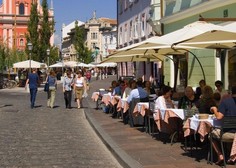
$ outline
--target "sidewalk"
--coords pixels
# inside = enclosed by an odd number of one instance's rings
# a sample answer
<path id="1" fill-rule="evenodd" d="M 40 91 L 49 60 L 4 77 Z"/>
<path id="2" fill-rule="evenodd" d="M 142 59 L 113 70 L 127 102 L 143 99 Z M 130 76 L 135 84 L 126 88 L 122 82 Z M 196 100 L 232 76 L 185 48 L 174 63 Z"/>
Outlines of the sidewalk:
<path id="1" fill-rule="evenodd" d="M 110 114 L 106 114 L 101 111 L 103 110 L 95 110 L 96 103 L 92 101 L 91 96 L 93 92 L 100 88 L 109 88 L 111 81 L 116 79 L 115 76 L 109 76 L 109 78 L 102 80 L 92 81 L 87 101 L 89 108 L 84 110 L 86 116 L 88 120 L 96 132 L 100 137 L 106 145 L 119 161 L 123 167 L 128 167 L 137 168 L 141 167 L 148 168 L 190 168 L 188 167 L 197 168 L 202 168 L 219 167 L 219 166 L 207 164 L 207 150 L 200 149 L 199 147 L 197 151 L 193 149 L 192 157 L 190 151 L 185 152 L 180 146 L 184 146 L 179 142 L 172 145 L 172 147 L 170 143 L 166 143 L 166 144 L 159 139 L 151 136 L 143 131 L 142 127 L 136 127 L 132 128 L 128 125 L 124 125 L 121 119 L 113 119 Z"/>

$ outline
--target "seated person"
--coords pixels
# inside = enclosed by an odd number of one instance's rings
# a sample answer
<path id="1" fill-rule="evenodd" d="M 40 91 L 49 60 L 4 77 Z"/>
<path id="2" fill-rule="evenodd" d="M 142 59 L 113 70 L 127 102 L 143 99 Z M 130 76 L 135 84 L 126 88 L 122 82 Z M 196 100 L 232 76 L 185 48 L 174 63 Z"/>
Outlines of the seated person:
<path id="1" fill-rule="evenodd" d="M 125 99 L 129 96 L 132 89 L 136 88 L 136 82 L 137 81 L 131 80 L 126 84 L 126 87 L 123 93 L 122 98 Z M 134 83 L 135 85 L 135 87 L 131 88 L 132 83 Z"/>
<path id="2" fill-rule="evenodd" d="M 159 109 L 175 108 L 175 107 L 171 99 L 172 89 L 170 86 L 163 86 L 162 91 L 162 95 L 157 98 L 155 102 L 155 111 Z"/>
<path id="3" fill-rule="evenodd" d="M 148 95 L 147 91 L 145 91 L 142 87 L 142 81 L 137 81 L 137 88 L 136 88 L 132 90 L 131 90 L 130 94 L 127 99 L 128 104 L 129 103 L 133 100 L 131 99 L 138 98 L 140 99 L 140 101 L 147 99 L 148 101 Z"/>
<path id="4" fill-rule="evenodd" d="M 191 86 L 187 86 L 185 89 L 185 95 L 179 100 L 178 104 L 178 108 L 181 109 L 190 109 L 198 102 L 198 98 L 195 95 L 193 88 Z"/>
<path id="5" fill-rule="evenodd" d="M 212 87 L 211 87 L 207 85 L 205 86 L 204 86 L 202 90 L 202 94 L 201 97 L 196 105 L 199 111 L 199 113 L 206 113 L 211 114 L 211 110 L 210 112 L 211 107 L 216 106 L 216 103 L 213 96 L 213 91 Z"/>
<path id="6" fill-rule="evenodd" d="M 197 98 L 200 98 L 201 96 L 203 87 L 206 86 L 206 81 L 202 79 L 202 80 L 199 81 L 199 87 L 196 88 L 196 93 L 195 93 Z"/>
<path id="7" fill-rule="evenodd" d="M 213 107 L 211 108 L 211 112 L 214 113 L 217 119 L 220 120 L 224 118 L 224 116 L 236 116 L 236 110 L 235 112 L 236 106 L 236 86 L 233 86 L 232 89 L 232 97 L 227 98 L 223 100 L 222 101 L 220 104 L 218 110 L 217 107 Z M 217 139 L 221 138 L 220 137 L 220 131 L 219 129 L 215 129 L 212 133 L 213 139 L 212 143 L 213 147 L 216 152 L 218 156 L 218 161 L 215 163 L 219 165 L 223 163 L 223 157 L 222 152 L 219 148 Z M 229 160 L 226 162 L 229 164 L 235 164 L 236 162 L 236 154 L 231 148 L 231 152 Z M 236 132 L 235 130 L 233 131 L 231 129 L 230 133 L 232 131 L 232 137 L 228 137 L 228 138 L 233 139 Z"/>
<path id="8" fill-rule="evenodd" d="M 218 107 L 220 103 L 221 99 L 221 94 L 219 92 L 215 92 L 213 95 L 214 100 L 216 104 L 216 107 Z"/>
<path id="9" fill-rule="evenodd" d="M 121 96 L 122 96 L 122 88 L 124 84 L 124 81 L 121 81 L 117 82 L 117 84 L 115 88 L 114 87 L 112 95 Z"/>
<path id="10" fill-rule="evenodd" d="M 223 82 L 219 80 L 218 79 L 215 83 L 215 87 L 216 87 L 215 93 L 220 93 L 221 95 L 221 97 L 225 95 L 226 94 L 228 94 L 227 91 L 224 90 L 223 86 Z"/>
<path id="11" fill-rule="evenodd" d="M 152 94 L 156 94 L 156 93 L 153 87 L 151 86 L 151 82 L 149 81 L 145 81 L 145 85 L 144 89 L 147 91 L 148 95 Z"/>

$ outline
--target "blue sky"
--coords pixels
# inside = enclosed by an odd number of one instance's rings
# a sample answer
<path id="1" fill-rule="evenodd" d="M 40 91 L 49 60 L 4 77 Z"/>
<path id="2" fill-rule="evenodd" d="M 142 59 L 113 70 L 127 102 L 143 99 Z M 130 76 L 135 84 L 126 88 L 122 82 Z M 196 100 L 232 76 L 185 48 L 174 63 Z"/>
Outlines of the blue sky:
<path id="1" fill-rule="evenodd" d="M 56 31 L 55 36 L 55 44 L 58 44 L 60 41 L 62 24 L 64 23 L 67 25 L 72 22 L 76 20 L 79 20 L 84 22 L 93 17 L 93 13 L 96 9 L 96 14 L 97 18 L 102 17 L 104 17 L 116 19 L 116 0 L 53 0 L 54 6 L 54 12 L 56 25 L 55 26 Z M 48 0 L 48 3 L 50 7 L 51 0 Z"/>

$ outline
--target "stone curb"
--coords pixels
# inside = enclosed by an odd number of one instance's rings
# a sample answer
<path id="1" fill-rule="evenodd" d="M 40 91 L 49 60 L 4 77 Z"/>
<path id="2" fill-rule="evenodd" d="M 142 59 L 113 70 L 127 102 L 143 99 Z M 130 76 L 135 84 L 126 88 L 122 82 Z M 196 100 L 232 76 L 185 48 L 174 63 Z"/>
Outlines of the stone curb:
<path id="1" fill-rule="evenodd" d="M 117 145 L 107 133 L 103 130 L 98 122 L 91 116 L 91 112 L 89 108 L 89 111 L 85 113 L 86 118 L 92 127 L 103 142 L 111 152 L 117 159 L 120 164 L 124 167 L 131 168 L 141 168 L 143 167 L 139 162 L 135 160 L 131 157 L 122 149 Z"/>

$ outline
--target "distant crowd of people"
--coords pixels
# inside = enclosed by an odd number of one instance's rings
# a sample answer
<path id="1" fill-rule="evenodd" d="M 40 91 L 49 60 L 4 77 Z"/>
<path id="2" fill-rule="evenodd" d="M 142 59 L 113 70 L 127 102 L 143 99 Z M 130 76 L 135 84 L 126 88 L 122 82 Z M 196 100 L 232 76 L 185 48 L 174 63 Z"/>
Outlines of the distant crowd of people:
<path id="1" fill-rule="evenodd" d="M 74 74 L 71 69 L 67 69 L 65 72 L 64 77 L 62 83 L 62 90 L 64 94 L 65 106 L 65 108 L 71 109 L 72 96 L 74 95 L 74 99 L 77 104 L 77 108 L 82 108 L 82 101 L 83 97 L 87 97 L 87 91 L 89 88 L 89 84 L 91 80 L 91 74 L 90 70 L 85 71 L 81 70 L 77 70 Z M 40 82 L 40 80 L 39 76 L 37 72 L 37 69 L 33 68 L 31 73 L 28 74 L 28 77 L 26 81 L 26 87 L 29 87 L 30 95 L 30 107 L 33 108 L 35 107 L 35 102 L 38 89 L 38 86 Z M 50 71 L 46 78 L 46 82 L 49 86 L 49 88 L 47 91 L 47 107 L 52 108 L 56 107 L 55 106 L 55 101 L 57 86 L 57 76 L 54 70 L 50 70 Z"/>

